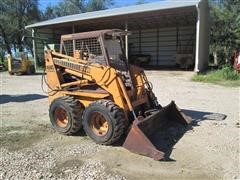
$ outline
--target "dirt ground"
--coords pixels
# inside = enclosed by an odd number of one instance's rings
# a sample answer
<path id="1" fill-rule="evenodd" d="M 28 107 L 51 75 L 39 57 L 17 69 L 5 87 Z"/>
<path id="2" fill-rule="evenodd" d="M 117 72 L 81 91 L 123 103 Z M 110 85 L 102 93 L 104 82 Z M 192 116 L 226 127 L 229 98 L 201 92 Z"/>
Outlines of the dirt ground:
<path id="1" fill-rule="evenodd" d="M 48 115 L 48 103 L 46 94 L 43 93 L 41 87 L 41 75 L 27 76 L 10 76 L 5 72 L 0 72 L 0 106 L 1 131 L 0 135 L 1 145 L 1 156 L 0 179 L 240 179 L 239 164 L 240 164 L 239 153 L 239 138 L 240 132 L 239 126 L 240 92 L 239 88 L 224 87 L 216 85 L 193 82 L 190 79 L 193 72 L 169 71 L 148 71 L 147 74 L 154 87 L 154 91 L 160 103 L 164 106 L 168 104 L 171 100 L 175 100 L 176 104 L 188 115 L 192 117 L 193 123 L 189 125 L 188 130 L 183 136 L 175 145 L 168 161 L 155 161 L 150 158 L 131 153 L 122 147 L 118 146 L 103 146 L 95 144 L 86 136 L 80 134 L 76 136 L 64 136 L 55 132 L 51 127 Z"/>

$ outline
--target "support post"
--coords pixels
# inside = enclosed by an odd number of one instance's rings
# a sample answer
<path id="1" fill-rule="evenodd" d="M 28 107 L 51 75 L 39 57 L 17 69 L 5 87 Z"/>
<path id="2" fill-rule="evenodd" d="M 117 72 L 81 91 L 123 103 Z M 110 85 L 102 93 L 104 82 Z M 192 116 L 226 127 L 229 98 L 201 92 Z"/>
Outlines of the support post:
<path id="1" fill-rule="evenodd" d="M 76 49 L 76 42 L 77 41 L 73 40 L 73 55 L 74 57 L 74 53 Z M 76 25 L 72 24 L 72 33 L 75 33 L 75 26 Z"/>
<path id="2" fill-rule="evenodd" d="M 197 14 L 198 18 L 197 16 L 196 32 L 196 50 L 195 54 L 196 52 L 195 57 L 195 66 L 194 71 L 198 73 L 199 71 L 199 39 L 200 41 L 199 37 L 200 21 L 200 10 L 197 6 Z"/>
<path id="3" fill-rule="evenodd" d="M 37 56 L 36 47 L 36 41 L 35 37 L 36 33 L 34 29 L 32 27 L 32 38 L 33 50 L 33 54 L 34 66 L 36 70 L 37 66 L 37 57 L 36 54 Z"/>
<path id="4" fill-rule="evenodd" d="M 128 34 L 126 34 L 125 37 L 125 53 L 127 60 L 128 58 Z M 128 21 L 125 21 L 125 30 L 127 33 L 128 29 Z"/>
<path id="5" fill-rule="evenodd" d="M 202 0 L 198 3 L 197 8 L 197 10 L 198 16 L 196 28 L 196 46 L 195 63 L 195 67 L 194 71 L 197 72 L 205 71 L 207 69 L 209 60 L 209 39 L 210 35 L 209 20 L 209 8 L 208 1 L 206 0 Z"/>
<path id="6" fill-rule="evenodd" d="M 157 55 L 157 60 L 156 65 L 159 65 L 159 50 L 160 52 L 159 45 L 159 23 L 157 26 L 157 48 L 156 46 L 157 53 L 156 51 Z"/>
<path id="7" fill-rule="evenodd" d="M 143 53 L 142 52 L 142 46 L 141 48 L 142 41 L 141 43 L 142 39 L 142 36 L 141 38 L 142 31 L 140 26 L 139 31 L 139 38 L 138 36 L 139 40 L 139 44 L 137 45 L 139 45 L 138 50 L 139 50 L 139 54 Z"/>

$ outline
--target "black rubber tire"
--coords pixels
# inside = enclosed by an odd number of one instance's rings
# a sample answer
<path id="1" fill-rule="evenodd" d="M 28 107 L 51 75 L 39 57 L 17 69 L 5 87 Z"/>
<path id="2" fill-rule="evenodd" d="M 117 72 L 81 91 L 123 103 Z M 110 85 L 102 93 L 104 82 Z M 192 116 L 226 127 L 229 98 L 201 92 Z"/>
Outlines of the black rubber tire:
<path id="1" fill-rule="evenodd" d="M 83 127 L 85 131 L 86 134 L 97 143 L 100 144 L 106 145 L 110 145 L 119 140 L 123 134 L 125 129 L 125 117 L 123 112 L 115 103 L 110 100 L 99 100 L 92 103 L 84 110 L 83 115 Z M 90 126 L 90 120 L 91 114 L 94 112 L 98 112 L 102 114 L 106 120 L 108 124 L 108 130 L 106 134 L 102 136 L 99 136 L 95 134 L 92 130 Z"/>
<path id="2" fill-rule="evenodd" d="M 30 68 L 31 74 L 35 74 L 36 73 L 35 66 L 34 65 L 30 65 Z"/>
<path id="3" fill-rule="evenodd" d="M 49 114 L 51 123 L 53 128 L 58 132 L 62 134 L 68 135 L 72 135 L 78 132 L 82 127 L 82 116 L 83 108 L 80 102 L 72 97 L 68 96 L 63 96 L 65 97 L 60 97 L 54 100 L 51 104 L 49 110 Z M 63 109 L 67 112 L 68 120 L 66 127 L 61 127 L 57 124 L 56 119 L 54 113 L 57 107 L 59 107 Z"/>
<path id="4" fill-rule="evenodd" d="M 13 74 L 17 75 L 15 76 L 20 76 L 25 74 L 22 72 L 17 72 Z"/>
<path id="5" fill-rule="evenodd" d="M 27 73 L 25 74 L 32 75 L 30 74 L 35 74 L 35 69 L 34 65 L 29 65 L 28 70 L 27 68 Z"/>

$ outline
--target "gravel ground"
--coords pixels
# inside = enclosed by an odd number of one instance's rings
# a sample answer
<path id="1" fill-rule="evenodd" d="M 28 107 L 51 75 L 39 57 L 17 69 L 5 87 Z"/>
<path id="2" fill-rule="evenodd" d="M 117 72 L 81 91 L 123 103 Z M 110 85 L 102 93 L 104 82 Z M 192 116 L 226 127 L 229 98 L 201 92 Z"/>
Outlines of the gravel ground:
<path id="1" fill-rule="evenodd" d="M 239 88 L 232 88 L 194 82 L 189 81 L 193 72 L 161 71 L 148 71 L 147 74 L 154 87 L 154 91 L 159 100 L 162 105 L 167 105 L 171 100 L 175 100 L 177 105 L 182 108 L 184 112 L 192 117 L 194 121 L 189 127 L 189 129 L 174 147 L 170 156 L 170 161 L 155 161 L 150 158 L 131 153 L 119 146 L 103 146 L 95 144 L 89 138 L 82 134 L 75 136 L 64 136 L 57 133 L 51 128 L 48 115 L 48 107 L 47 96 L 41 91 L 41 75 L 27 76 L 10 76 L 5 72 L 0 72 L 0 111 L 1 127 L 0 131 L 1 151 L 0 179 L 240 179 L 239 164 L 240 163 L 239 156 L 239 111 L 240 107 L 239 100 L 240 95 Z"/>

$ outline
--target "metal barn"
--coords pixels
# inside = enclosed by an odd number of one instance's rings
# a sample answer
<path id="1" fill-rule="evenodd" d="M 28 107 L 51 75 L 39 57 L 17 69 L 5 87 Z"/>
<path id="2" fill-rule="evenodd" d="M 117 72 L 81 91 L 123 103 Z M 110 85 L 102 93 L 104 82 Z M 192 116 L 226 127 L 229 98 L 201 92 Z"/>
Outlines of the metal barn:
<path id="1" fill-rule="evenodd" d="M 145 67 L 151 68 L 174 67 L 178 64 L 184 68 L 184 65 L 188 63 L 194 67 L 194 71 L 198 72 L 206 69 L 208 65 L 209 43 L 209 8 L 207 0 L 192 0 L 186 1 L 174 0 L 167 0 L 154 3 L 144 4 L 112 9 L 98 11 L 79 14 L 61 17 L 54 19 L 41 22 L 26 26 L 26 29 L 32 29 L 33 43 L 33 49 L 35 60 L 44 58 L 44 46 L 42 42 L 39 38 L 45 39 L 52 44 L 59 44 L 61 35 L 66 34 L 89 31 L 104 29 L 123 29 L 127 31 L 131 31 L 131 35 L 125 37 L 125 48 L 126 54 L 129 58 L 141 55 L 150 57 L 150 61 L 144 64 Z"/>

